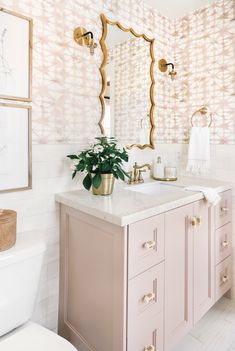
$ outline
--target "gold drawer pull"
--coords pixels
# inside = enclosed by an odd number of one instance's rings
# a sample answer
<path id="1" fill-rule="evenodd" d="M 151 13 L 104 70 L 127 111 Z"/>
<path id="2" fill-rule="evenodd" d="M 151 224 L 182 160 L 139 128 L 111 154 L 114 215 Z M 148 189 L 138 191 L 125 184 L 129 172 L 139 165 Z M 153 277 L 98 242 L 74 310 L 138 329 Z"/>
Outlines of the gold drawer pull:
<path id="1" fill-rule="evenodd" d="M 229 210 L 229 208 L 227 207 L 221 207 L 221 211 L 224 212 L 228 212 Z"/>
<path id="2" fill-rule="evenodd" d="M 147 346 L 144 350 L 145 351 L 155 351 L 155 347 L 152 345 Z"/>
<path id="3" fill-rule="evenodd" d="M 150 241 L 148 241 L 143 244 L 143 247 L 147 249 L 154 249 L 156 245 L 156 242 L 152 240 Z"/>
<path id="4" fill-rule="evenodd" d="M 225 240 L 220 244 L 224 247 L 227 247 L 229 244 L 227 240 Z"/>
<path id="5" fill-rule="evenodd" d="M 229 278 L 228 279 L 228 275 L 224 275 L 222 278 L 222 282 L 225 283 L 227 282 Z"/>
<path id="6" fill-rule="evenodd" d="M 152 302 L 155 298 L 156 294 L 155 296 L 155 293 L 149 293 L 145 295 L 144 295 L 143 299 L 144 303 L 148 304 L 148 303 Z"/>

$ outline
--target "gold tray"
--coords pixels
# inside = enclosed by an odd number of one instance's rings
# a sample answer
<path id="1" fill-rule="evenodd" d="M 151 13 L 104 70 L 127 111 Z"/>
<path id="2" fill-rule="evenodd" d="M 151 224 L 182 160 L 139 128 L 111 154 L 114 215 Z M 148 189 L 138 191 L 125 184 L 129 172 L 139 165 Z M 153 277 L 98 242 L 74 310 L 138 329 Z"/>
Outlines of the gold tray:
<path id="1" fill-rule="evenodd" d="M 176 181 L 177 179 L 177 177 L 171 178 L 157 178 L 153 176 L 152 178 L 155 180 L 160 181 Z"/>

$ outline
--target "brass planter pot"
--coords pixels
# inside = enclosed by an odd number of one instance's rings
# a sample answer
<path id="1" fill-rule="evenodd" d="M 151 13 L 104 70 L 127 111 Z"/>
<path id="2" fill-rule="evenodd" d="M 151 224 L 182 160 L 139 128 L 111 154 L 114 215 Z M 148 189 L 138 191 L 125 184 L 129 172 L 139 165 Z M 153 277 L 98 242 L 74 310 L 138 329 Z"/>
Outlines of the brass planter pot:
<path id="1" fill-rule="evenodd" d="M 94 195 L 108 195 L 112 194 L 113 191 L 115 178 L 114 178 L 113 174 L 101 174 L 101 183 L 99 187 L 97 188 L 96 189 L 93 185 L 92 187 L 92 191 Z"/>

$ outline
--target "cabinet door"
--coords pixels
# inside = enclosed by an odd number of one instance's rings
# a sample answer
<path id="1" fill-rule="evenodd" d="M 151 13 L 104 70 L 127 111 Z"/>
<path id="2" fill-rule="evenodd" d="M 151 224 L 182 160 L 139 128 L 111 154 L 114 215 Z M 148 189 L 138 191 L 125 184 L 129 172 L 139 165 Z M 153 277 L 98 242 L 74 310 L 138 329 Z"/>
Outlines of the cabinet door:
<path id="1" fill-rule="evenodd" d="M 192 327 L 193 322 L 192 309 L 193 303 L 192 299 L 193 277 L 193 227 L 191 223 L 191 220 L 193 216 L 193 205 L 190 204 L 168 212 L 165 218 L 165 350 L 170 350 Z"/>
<path id="2" fill-rule="evenodd" d="M 194 203 L 194 215 L 195 221 L 193 237 L 194 245 L 194 324 L 210 309 L 214 302 L 214 276 L 213 272 L 214 262 L 214 235 L 211 234 L 213 229 L 210 224 L 211 222 L 211 210 L 206 201 L 202 200 Z"/>

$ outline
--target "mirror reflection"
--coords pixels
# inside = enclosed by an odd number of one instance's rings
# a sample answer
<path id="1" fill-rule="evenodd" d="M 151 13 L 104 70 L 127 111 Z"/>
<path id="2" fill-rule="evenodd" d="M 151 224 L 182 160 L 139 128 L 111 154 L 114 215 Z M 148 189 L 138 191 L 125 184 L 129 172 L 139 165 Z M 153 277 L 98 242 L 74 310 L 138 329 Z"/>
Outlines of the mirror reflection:
<path id="1" fill-rule="evenodd" d="M 101 72 L 103 80 L 103 90 L 101 96 L 103 104 L 103 112 L 101 122 L 101 126 L 105 135 L 116 137 L 120 143 L 129 147 L 137 146 L 143 148 L 148 146 L 153 148 L 153 132 L 154 128 L 153 117 L 153 109 L 154 105 L 153 98 L 153 88 L 154 84 L 152 71 L 153 63 L 152 48 L 153 40 L 147 38 L 143 35 L 136 34 L 133 30 L 122 27 L 119 23 L 109 21 L 102 14 L 103 34 L 101 41 L 101 45 L 104 55 L 104 61 L 101 67 Z"/>

